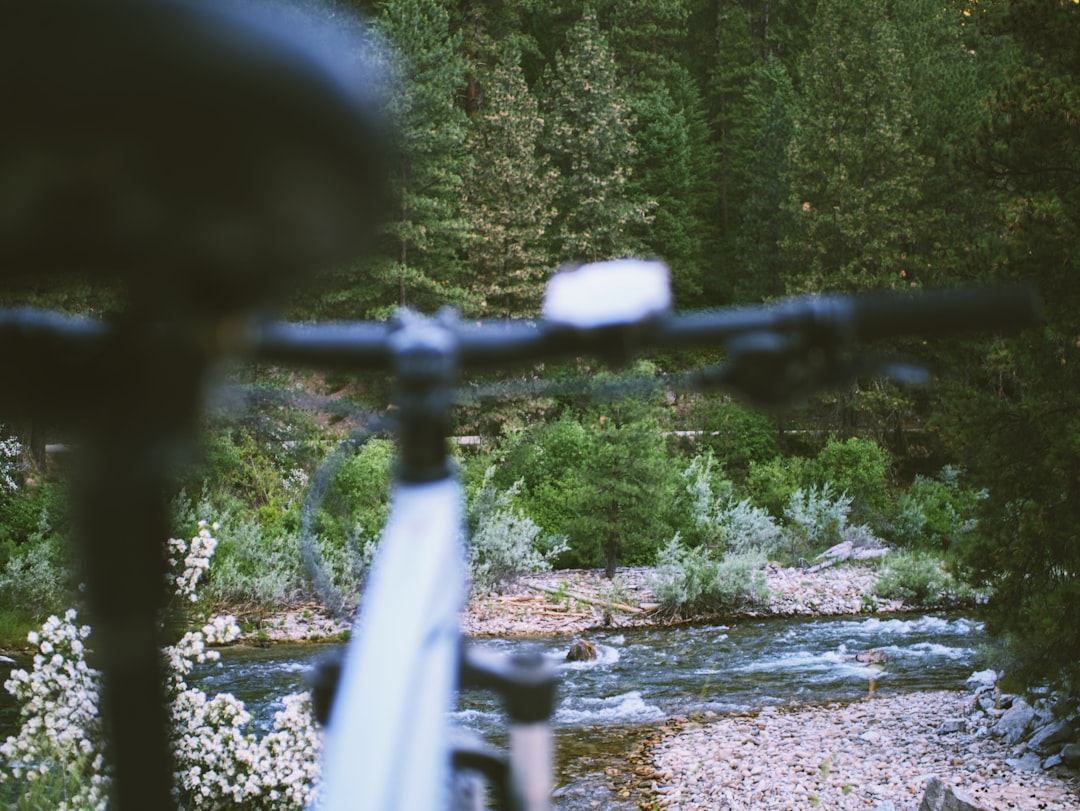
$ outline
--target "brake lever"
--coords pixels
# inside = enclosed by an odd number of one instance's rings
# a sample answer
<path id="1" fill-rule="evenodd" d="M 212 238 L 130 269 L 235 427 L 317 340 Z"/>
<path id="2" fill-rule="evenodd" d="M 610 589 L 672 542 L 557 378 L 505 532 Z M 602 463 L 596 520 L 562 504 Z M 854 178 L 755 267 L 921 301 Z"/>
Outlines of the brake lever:
<path id="1" fill-rule="evenodd" d="M 700 390 L 725 389 L 738 391 L 758 406 L 771 407 L 786 405 L 815 391 L 844 385 L 860 377 L 870 376 L 883 377 L 901 386 L 912 388 L 928 385 L 931 379 L 929 372 L 920 366 L 865 355 L 843 356 L 835 348 L 817 344 L 805 345 L 781 333 L 758 331 L 737 336 L 727 342 L 727 363 L 700 370 L 688 378 L 686 382 Z"/>

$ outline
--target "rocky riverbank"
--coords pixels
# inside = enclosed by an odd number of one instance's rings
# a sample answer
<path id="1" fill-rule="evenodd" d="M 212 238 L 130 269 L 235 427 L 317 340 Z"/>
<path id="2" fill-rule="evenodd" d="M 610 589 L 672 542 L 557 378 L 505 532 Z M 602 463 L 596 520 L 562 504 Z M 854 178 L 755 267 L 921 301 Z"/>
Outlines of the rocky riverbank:
<path id="1" fill-rule="evenodd" d="M 878 572 L 866 565 L 846 565 L 812 572 L 770 564 L 766 574 L 769 599 L 764 605 L 749 605 L 723 617 L 692 615 L 674 617 L 659 611 L 660 606 L 648 583 L 650 570 L 646 568 L 619 568 L 613 581 L 605 579 L 599 570 L 575 570 L 551 572 L 522 578 L 499 595 L 481 595 L 471 598 L 462 619 L 463 631 L 470 636 L 578 634 L 600 627 L 632 627 L 747 617 L 829 616 L 897 612 L 914 608 L 896 600 L 883 600 L 872 595 Z"/>
<path id="2" fill-rule="evenodd" d="M 1035 751 L 1039 713 L 1020 699 L 1002 694 L 995 686 L 975 682 L 969 691 L 879 695 L 846 705 L 771 708 L 755 714 L 671 720 L 651 730 L 629 762 L 634 768 L 619 770 L 610 798 L 597 798 L 595 808 L 748 809 L 868 809 L 872 811 L 969 811 L 981 809 L 1080 809 L 1079 775 L 1050 750 Z M 498 595 L 473 596 L 462 615 L 462 629 L 467 636 L 586 635 L 591 629 L 664 625 L 742 617 L 831 616 L 898 612 L 925 608 L 873 597 L 878 570 L 868 565 L 851 564 L 810 572 L 771 565 L 767 573 L 769 601 L 723 617 L 673 616 L 663 613 L 648 583 L 648 569 L 620 569 L 612 582 L 597 571 L 561 571 L 526 577 Z M 264 622 L 258 632 L 263 640 L 323 639 L 338 636 L 346 628 L 310 608 Z"/>
<path id="3" fill-rule="evenodd" d="M 867 565 L 844 565 L 812 572 L 770 564 L 766 573 L 769 601 L 759 605 L 748 605 L 722 617 L 702 615 L 673 616 L 663 612 L 649 585 L 650 568 L 619 568 L 613 581 L 605 578 L 600 570 L 563 570 L 524 577 L 497 594 L 475 595 L 468 600 L 460 622 L 465 636 L 477 637 L 579 634 L 598 628 L 656 626 L 750 617 L 835 616 L 868 613 L 891 613 L 919 608 L 899 601 L 876 598 L 872 592 L 878 576 L 877 570 Z M 242 640 L 249 643 L 311 641 L 341 638 L 349 626 L 328 616 L 313 604 L 266 617 L 251 626 Z"/>
<path id="4" fill-rule="evenodd" d="M 873 697 L 847 705 L 784 709 L 770 708 L 752 715 L 669 723 L 670 733 L 648 746 L 645 755 L 651 771 L 637 787 L 643 802 L 670 809 L 794 809 L 813 808 L 883 811 L 937 811 L 941 809 L 1080 809 L 1080 784 L 1075 771 L 1027 769 L 1017 763 L 1017 743 L 995 734 L 975 694 L 968 692 L 937 692 Z M 924 798 L 933 777 L 955 796 L 957 805 L 941 805 Z"/>

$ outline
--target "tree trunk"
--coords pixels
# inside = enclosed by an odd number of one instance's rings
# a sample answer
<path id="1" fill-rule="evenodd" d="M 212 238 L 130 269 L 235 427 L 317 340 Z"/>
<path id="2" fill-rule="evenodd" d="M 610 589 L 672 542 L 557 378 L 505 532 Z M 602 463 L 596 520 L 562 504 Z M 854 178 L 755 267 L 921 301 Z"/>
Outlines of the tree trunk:
<path id="1" fill-rule="evenodd" d="M 610 580 L 614 579 L 616 572 L 618 543 L 616 538 L 612 537 L 607 540 L 605 547 L 605 556 L 606 560 L 605 567 L 605 577 Z"/>

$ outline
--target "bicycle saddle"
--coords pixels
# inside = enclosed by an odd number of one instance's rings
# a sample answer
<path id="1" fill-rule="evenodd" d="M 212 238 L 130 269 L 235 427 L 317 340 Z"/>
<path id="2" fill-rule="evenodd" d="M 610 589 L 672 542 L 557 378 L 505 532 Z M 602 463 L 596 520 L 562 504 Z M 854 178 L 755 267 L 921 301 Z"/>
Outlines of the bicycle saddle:
<path id="1" fill-rule="evenodd" d="M 301 273 L 356 257 L 381 212 L 387 162 L 378 95 L 382 87 L 378 51 L 355 23 L 326 12 L 320 20 L 289 5 L 209 0 L 36 0 L 6 4 L 0 34 L 0 90 L 5 122 L 0 129 L 0 281 L 71 270 L 122 283 L 144 310 L 226 313 L 258 303 Z"/>

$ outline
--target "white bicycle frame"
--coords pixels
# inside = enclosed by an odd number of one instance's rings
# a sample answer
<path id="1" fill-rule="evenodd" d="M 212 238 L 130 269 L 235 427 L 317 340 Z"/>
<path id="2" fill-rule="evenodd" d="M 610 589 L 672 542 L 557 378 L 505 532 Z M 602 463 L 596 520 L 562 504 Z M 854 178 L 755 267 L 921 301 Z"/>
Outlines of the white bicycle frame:
<path id="1" fill-rule="evenodd" d="M 324 764 L 324 806 L 331 811 L 361 808 L 377 811 L 449 808 L 452 750 L 448 722 L 458 684 L 459 666 L 469 658 L 462 655 L 459 616 L 466 598 L 461 487 L 448 469 L 446 478 L 422 484 L 399 483 L 393 493 L 389 518 L 363 599 L 330 717 Z M 583 330 L 640 323 L 670 307 L 667 268 L 660 263 L 625 260 L 594 265 L 555 276 L 545 297 L 544 316 L 551 323 Z M 534 718 L 526 712 L 527 722 L 512 716 L 507 789 L 513 807 L 535 811 L 549 808 L 553 756 L 550 729 L 546 715 Z M 418 334 L 448 354 L 443 339 L 425 322 Z M 473 660 L 473 667 L 500 678 L 501 665 Z M 440 385 L 428 369 L 421 375 L 433 389 Z"/>
<path id="2" fill-rule="evenodd" d="M 378 810 L 446 808 L 450 778 L 448 714 L 452 711 L 460 651 L 459 615 L 465 598 L 462 526 L 462 490 L 453 478 L 431 483 L 399 485 L 392 499 L 390 514 L 354 631 L 358 643 L 349 648 L 329 725 L 324 766 L 324 806 L 332 811 L 359 808 Z"/>

